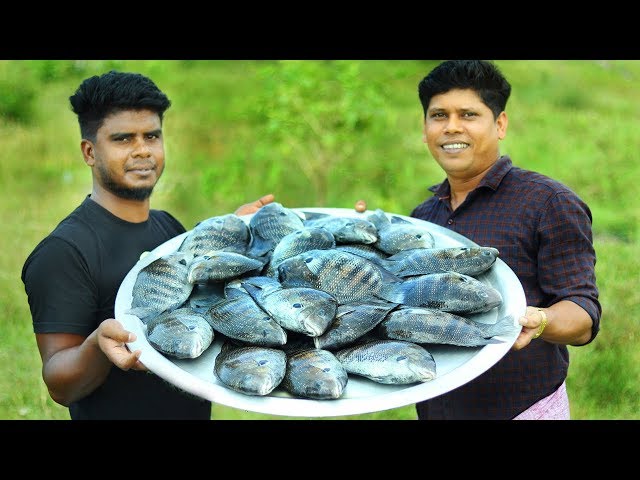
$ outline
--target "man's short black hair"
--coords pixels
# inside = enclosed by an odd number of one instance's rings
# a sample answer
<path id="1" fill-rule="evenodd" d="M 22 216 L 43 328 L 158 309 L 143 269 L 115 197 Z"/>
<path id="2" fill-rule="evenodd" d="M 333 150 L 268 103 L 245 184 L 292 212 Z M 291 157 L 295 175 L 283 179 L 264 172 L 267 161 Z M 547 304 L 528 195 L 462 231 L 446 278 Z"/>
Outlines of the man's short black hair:
<path id="1" fill-rule="evenodd" d="M 72 109 L 77 116 L 82 137 L 95 141 L 98 130 L 107 116 L 122 110 L 136 110 L 147 109 L 155 112 L 159 115 L 161 123 L 165 111 L 170 107 L 171 103 L 167 96 L 160 90 L 152 80 L 145 76 L 137 73 L 119 72 L 113 70 L 99 76 L 94 76 L 84 80 L 73 95 L 69 97 Z"/>
<path id="2" fill-rule="evenodd" d="M 489 61 L 477 60 L 449 60 L 440 64 L 421 80 L 418 86 L 418 91 L 425 118 L 431 98 L 436 95 L 448 92 L 453 89 L 472 89 L 477 93 L 487 107 L 491 109 L 495 117 L 505 110 L 511 91 L 511 86 L 496 65 Z"/>

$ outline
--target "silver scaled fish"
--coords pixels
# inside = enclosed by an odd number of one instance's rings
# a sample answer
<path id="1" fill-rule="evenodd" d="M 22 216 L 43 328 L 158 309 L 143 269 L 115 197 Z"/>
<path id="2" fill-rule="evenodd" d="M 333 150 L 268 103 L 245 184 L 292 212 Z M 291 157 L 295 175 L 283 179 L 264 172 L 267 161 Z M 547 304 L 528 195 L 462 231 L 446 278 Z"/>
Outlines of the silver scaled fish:
<path id="1" fill-rule="evenodd" d="M 407 306 L 426 307 L 460 314 L 485 312 L 502 305 L 502 297 L 499 291 L 491 286 L 471 276 L 453 272 L 420 275 L 406 278 L 400 283 L 386 284 L 380 288 L 379 296 L 385 300 Z"/>
<path id="2" fill-rule="evenodd" d="M 321 348 L 329 350 L 336 350 L 346 346 L 354 342 L 375 328 L 379 323 L 383 321 L 389 312 L 399 305 L 386 302 L 362 301 L 339 305 L 337 311 L 335 318 L 326 331 L 321 335 L 313 339 L 314 343 L 317 348 Z"/>
<path id="3" fill-rule="evenodd" d="M 384 282 L 400 281 L 401 280 L 363 257 L 335 249 L 329 250 L 312 250 L 292 257 L 282 262 L 278 268 L 280 282 L 285 287 L 306 286 L 324 291 L 334 296 L 340 304 L 377 296 Z M 393 300 L 388 300 L 394 303 L 400 303 Z"/>
<path id="4" fill-rule="evenodd" d="M 251 238 L 249 226 L 238 216 L 234 214 L 226 214 L 219 216 L 211 217 L 200 222 L 189 232 L 179 247 L 179 251 L 191 252 L 196 256 L 202 255 L 212 250 L 219 250 L 245 254 L 248 248 Z"/>
<path id="5" fill-rule="evenodd" d="M 231 289 L 230 294 L 226 299 L 216 303 L 209 308 L 205 317 L 214 330 L 225 335 L 230 338 L 254 345 L 273 347 L 284 345 L 287 340 L 286 332 L 270 315 L 260 308 L 249 294 L 236 289 Z"/>
<path id="6" fill-rule="evenodd" d="M 203 316 L 187 307 L 163 313 L 148 321 L 146 335 L 149 342 L 156 350 L 176 358 L 183 359 L 187 358 L 191 359 L 199 357 L 211 344 L 214 338 L 214 331 L 210 325 Z"/>
<path id="7" fill-rule="evenodd" d="M 335 238 L 337 244 L 347 244 L 351 243 L 360 244 L 374 244 L 378 239 L 378 232 L 376 227 L 373 223 L 366 219 L 362 218 L 338 216 L 316 212 L 310 213 L 305 213 L 306 219 L 303 224 L 308 227 L 321 227 L 331 232 Z"/>
<path id="8" fill-rule="evenodd" d="M 214 372 L 218 379 L 229 388 L 245 395 L 264 396 L 272 392 L 282 381 L 286 372 L 286 355 L 284 351 L 279 349 L 259 346 L 242 346 L 232 345 L 229 341 L 225 341 L 215 359 Z"/>
<path id="9" fill-rule="evenodd" d="M 378 241 L 373 245 L 388 254 L 392 255 L 404 250 L 419 248 L 431 248 L 435 246 L 435 240 L 433 236 L 426 228 L 396 216 L 389 219 L 383 210 L 378 209 L 367 217 L 376 227 L 378 232 Z"/>
<path id="10" fill-rule="evenodd" d="M 378 332 L 383 338 L 396 339 L 417 343 L 447 344 L 468 347 L 482 346 L 493 343 L 500 343 L 500 339 L 493 338 L 512 332 L 515 328 L 512 316 L 507 316 L 492 324 L 481 323 L 459 315 L 438 310 L 421 307 L 403 307 L 390 313 L 379 325 Z"/>
<path id="11" fill-rule="evenodd" d="M 193 258 L 193 254 L 189 252 L 173 252 L 155 260 L 140 270 L 132 288 L 132 299 L 131 308 L 124 312 L 138 316 L 142 322 L 146 324 L 150 318 L 166 311 L 170 311 L 179 307 L 187 300 L 193 289 L 193 285 L 187 279 L 189 265 Z"/>
<path id="12" fill-rule="evenodd" d="M 359 375 L 382 384 L 408 384 L 431 381 L 436 377 L 436 364 L 432 354 L 423 347 L 411 342 L 396 340 L 380 339 L 382 340 L 370 340 L 338 350 L 335 355 L 349 373 Z"/>
<path id="13" fill-rule="evenodd" d="M 194 258 L 189 267 L 187 281 L 193 284 L 202 284 L 212 282 L 218 282 L 233 279 L 243 274 L 250 272 L 260 272 L 264 266 L 264 262 L 235 252 L 217 251 L 210 251 L 205 254 Z"/>
<path id="14" fill-rule="evenodd" d="M 404 250 L 389 257 L 380 263 L 385 268 L 400 277 L 414 276 L 433 273 L 456 272 L 475 277 L 489 270 L 495 263 L 499 254 L 498 249 L 491 247 L 443 247 L 439 248 L 425 248 Z"/>
<path id="15" fill-rule="evenodd" d="M 348 373 L 343 366 L 332 353 L 327 350 L 312 348 L 304 348 L 287 353 L 287 368 L 281 386 L 293 396 L 319 400 L 337 399 L 342 396 L 348 382 Z"/>

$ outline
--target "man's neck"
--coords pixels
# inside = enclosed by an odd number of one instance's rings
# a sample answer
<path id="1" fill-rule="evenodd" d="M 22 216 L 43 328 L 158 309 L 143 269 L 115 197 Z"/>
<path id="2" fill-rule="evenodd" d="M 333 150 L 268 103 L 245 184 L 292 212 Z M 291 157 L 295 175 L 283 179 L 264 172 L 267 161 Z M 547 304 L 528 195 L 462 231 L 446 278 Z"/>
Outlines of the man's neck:
<path id="1" fill-rule="evenodd" d="M 97 191 L 94 189 L 91 194 L 90 198 L 104 208 L 117 217 L 132 223 L 138 223 L 146 221 L 149 217 L 150 203 L 149 198 L 142 200 L 135 200 L 123 199 L 105 191 Z"/>

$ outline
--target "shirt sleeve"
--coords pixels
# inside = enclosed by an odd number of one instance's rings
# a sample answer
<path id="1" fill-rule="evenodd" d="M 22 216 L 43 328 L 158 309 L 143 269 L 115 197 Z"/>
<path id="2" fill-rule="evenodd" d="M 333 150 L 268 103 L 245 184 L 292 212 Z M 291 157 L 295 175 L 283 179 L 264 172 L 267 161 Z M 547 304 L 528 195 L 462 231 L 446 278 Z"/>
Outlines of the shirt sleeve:
<path id="1" fill-rule="evenodd" d="M 572 301 L 587 311 L 593 321 L 590 343 L 598 333 L 601 313 L 601 306 L 598 299 L 599 293 L 596 285 L 595 270 L 596 256 L 592 236 L 592 217 L 588 206 L 570 191 L 561 191 L 550 197 L 540 219 L 538 260 L 539 270 L 539 283 L 550 305 L 562 300 Z"/>
<path id="2" fill-rule="evenodd" d="M 23 277 L 33 322 L 34 333 L 67 333 L 88 335 L 96 328 L 95 315 L 97 309 L 96 288 L 86 263 L 79 252 L 69 243 L 57 237 L 49 237 L 36 249 L 27 261 Z"/>

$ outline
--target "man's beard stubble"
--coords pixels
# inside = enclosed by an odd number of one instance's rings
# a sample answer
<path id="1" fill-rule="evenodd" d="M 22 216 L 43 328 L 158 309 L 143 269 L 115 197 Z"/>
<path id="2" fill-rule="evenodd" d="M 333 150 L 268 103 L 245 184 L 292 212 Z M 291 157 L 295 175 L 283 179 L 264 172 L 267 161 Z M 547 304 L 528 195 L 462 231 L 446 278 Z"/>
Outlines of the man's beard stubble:
<path id="1" fill-rule="evenodd" d="M 145 200 L 150 197 L 153 191 L 154 187 L 149 187 L 143 188 L 133 189 L 122 187 L 109 181 L 105 186 L 105 188 L 118 197 L 127 200 L 135 200 L 140 201 Z"/>
<path id="2" fill-rule="evenodd" d="M 128 200 L 142 201 L 150 197 L 156 184 L 150 187 L 132 188 L 123 186 L 115 182 L 113 179 L 105 169 L 99 168 L 101 175 L 104 188 L 116 196 L 123 199 Z M 159 181 L 160 176 L 158 176 Z"/>

